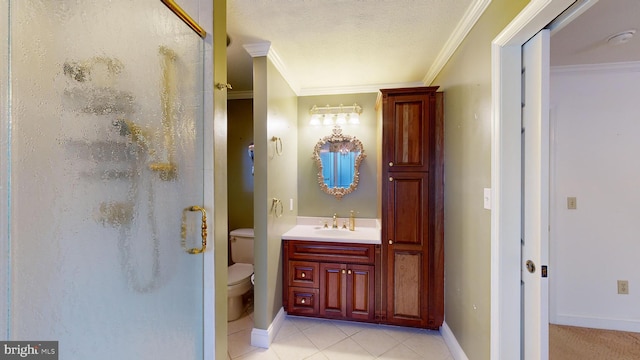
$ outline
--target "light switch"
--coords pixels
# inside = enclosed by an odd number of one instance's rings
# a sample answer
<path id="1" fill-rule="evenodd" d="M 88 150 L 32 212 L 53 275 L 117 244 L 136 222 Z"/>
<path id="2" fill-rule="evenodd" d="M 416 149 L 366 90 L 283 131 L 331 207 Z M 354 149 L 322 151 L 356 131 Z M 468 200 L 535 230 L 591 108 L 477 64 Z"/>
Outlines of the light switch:
<path id="1" fill-rule="evenodd" d="M 490 210 L 491 208 L 491 188 L 484 188 L 484 194 L 483 199 L 484 205 L 484 209 L 486 209 Z"/>
<path id="2" fill-rule="evenodd" d="M 573 210 L 577 209 L 577 198 L 575 197 L 567 197 L 567 209 L 569 209 Z"/>

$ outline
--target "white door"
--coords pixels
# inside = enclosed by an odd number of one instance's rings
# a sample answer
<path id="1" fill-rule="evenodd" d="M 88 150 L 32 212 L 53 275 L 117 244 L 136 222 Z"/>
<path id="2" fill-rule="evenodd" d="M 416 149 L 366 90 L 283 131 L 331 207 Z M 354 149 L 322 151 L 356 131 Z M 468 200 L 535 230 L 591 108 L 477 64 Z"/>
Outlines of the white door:
<path id="1" fill-rule="evenodd" d="M 522 48 L 522 171 L 522 220 L 521 309 L 522 313 L 521 332 L 522 342 L 521 355 L 524 360 L 548 359 L 548 281 L 546 269 L 548 262 L 549 224 L 549 83 L 549 30 L 542 30 L 527 42 Z"/>
<path id="2" fill-rule="evenodd" d="M 158 0 L 75 1 L 11 0 L 0 13 L 10 30 L 0 54 L 8 60 L 0 89 L 8 106 L 0 110 L 1 135 L 0 174 L 8 192 L 2 192 L 3 229 L 0 241 L 9 244 L 0 261 L 4 287 L 2 295 L 5 341 L 58 341 L 60 359 L 202 359 L 204 355 L 203 314 L 203 254 L 197 252 L 202 249 L 204 213 L 200 207 L 204 204 L 203 93 L 205 42 Z"/>

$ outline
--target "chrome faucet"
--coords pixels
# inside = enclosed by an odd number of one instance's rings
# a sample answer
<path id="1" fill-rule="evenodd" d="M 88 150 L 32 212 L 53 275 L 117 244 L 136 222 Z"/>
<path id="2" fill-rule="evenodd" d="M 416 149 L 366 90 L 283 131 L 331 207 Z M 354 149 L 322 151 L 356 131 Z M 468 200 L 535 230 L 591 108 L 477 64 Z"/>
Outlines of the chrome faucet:
<path id="1" fill-rule="evenodd" d="M 333 218 L 332 228 L 335 229 L 339 228 L 338 227 L 337 219 L 337 215 L 338 214 L 334 213 Z"/>

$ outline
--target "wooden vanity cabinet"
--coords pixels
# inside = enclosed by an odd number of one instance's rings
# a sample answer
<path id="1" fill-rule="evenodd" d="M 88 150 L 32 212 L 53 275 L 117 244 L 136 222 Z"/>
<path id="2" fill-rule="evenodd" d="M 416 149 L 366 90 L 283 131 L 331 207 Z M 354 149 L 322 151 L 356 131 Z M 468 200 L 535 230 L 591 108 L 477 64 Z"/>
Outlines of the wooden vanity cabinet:
<path id="1" fill-rule="evenodd" d="M 284 307 L 288 314 L 312 316 L 345 320 L 374 321 L 375 317 L 375 247 L 380 245 L 289 240 L 284 240 L 283 245 L 284 263 L 283 270 L 284 276 L 283 297 Z"/>
<path id="2" fill-rule="evenodd" d="M 382 212 L 381 281 L 380 318 L 383 323 L 405 326 L 438 329 L 442 324 L 444 315 L 443 196 L 443 94 L 436 92 L 437 87 L 382 89 L 382 187 L 381 196 Z"/>

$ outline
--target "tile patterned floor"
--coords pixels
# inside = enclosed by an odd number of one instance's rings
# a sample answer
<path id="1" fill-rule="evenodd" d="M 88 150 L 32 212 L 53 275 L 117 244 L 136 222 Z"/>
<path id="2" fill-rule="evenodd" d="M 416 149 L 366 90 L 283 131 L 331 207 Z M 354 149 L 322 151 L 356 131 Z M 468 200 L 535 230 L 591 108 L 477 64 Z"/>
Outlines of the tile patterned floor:
<path id="1" fill-rule="evenodd" d="M 253 326 L 253 314 L 249 314 L 240 319 L 228 324 L 228 360 L 258 359 L 263 360 L 363 360 L 370 359 L 393 360 L 454 360 L 439 331 L 350 322 L 287 316 L 269 349 L 250 346 L 250 336 Z"/>

